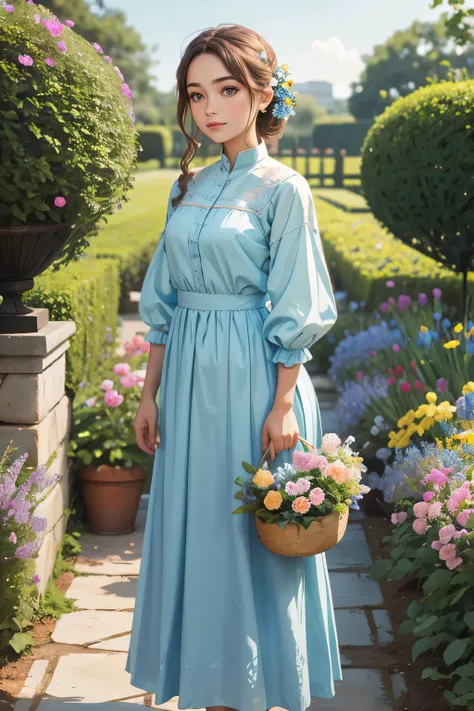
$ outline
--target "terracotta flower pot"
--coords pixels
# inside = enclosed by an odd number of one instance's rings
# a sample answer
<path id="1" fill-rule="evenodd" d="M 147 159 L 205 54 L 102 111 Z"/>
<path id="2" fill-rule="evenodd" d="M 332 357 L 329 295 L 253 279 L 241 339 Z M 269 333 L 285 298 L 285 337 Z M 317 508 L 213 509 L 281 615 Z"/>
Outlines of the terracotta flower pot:
<path id="1" fill-rule="evenodd" d="M 145 478 L 145 473 L 142 467 L 136 464 L 131 467 L 104 465 L 97 467 L 94 463 L 84 467 L 80 472 L 81 487 L 88 520 L 92 532 L 96 534 L 121 534 L 130 532 L 135 529 L 135 522 Z"/>

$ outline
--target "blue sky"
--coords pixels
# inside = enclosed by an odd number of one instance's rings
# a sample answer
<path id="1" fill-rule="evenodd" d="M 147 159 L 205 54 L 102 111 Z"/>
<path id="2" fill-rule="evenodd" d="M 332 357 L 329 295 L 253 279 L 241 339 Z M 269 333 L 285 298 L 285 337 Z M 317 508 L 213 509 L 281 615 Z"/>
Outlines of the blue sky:
<path id="1" fill-rule="evenodd" d="M 255 29 L 274 47 L 280 63 L 288 63 L 295 82 L 311 80 L 325 80 L 334 83 L 334 94 L 338 99 L 350 95 L 350 82 L 357 80 L 362 66 L 361 55 L 371 53 L 374 45 L 384 42 L 394 31 L 408 27 L 413 20 L 433 22 L 441 16 L 442 8 L 430 9 L 431 0 L 323 0 L 259 0 L 233 0 L 225 5 L 221 0 L 108 0 L 106 5 L 124 10 L 130 24 L 136 27 L 148 45 L 159 44 L 155 57 L 160 62 L 156 69 L 157 78 L 156 87 L 162 91 L 170 91 L 174 88 L 176 68 L 188 42 L 203 29 L 222 23 L 239 23 Z"/>

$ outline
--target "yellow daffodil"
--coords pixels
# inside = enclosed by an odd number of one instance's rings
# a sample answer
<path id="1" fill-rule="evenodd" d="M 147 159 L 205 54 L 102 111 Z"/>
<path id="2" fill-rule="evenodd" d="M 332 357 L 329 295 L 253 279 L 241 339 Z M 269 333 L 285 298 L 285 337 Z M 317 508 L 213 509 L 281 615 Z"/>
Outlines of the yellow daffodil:
<path id="1" fill-rule="evenodd" d="M 429 430 L 434 424 L 435 422 L 434 418 L 427 416 L 423 418 L 419 424 L 421 428 L 425 431 Z"/>
<path id="2" fill-rule="evenodd" d="M 407 435 L 406 435 L 398 441 L 396 445 L 397 448 L 403 448 L 409 445 L 410 443 L 410 437 Z"/>
<path id="3" fill-rule="evenodd" d="M 474 333 L 474 326 L 467 332 L 465 332 L 465 335 L 466 339 L 471 337 Z"/>
<path id="4" fill-rule="evenodd" d="M 462 394 L 464 395 L 469 392 L 474 392 L 474 382 L 472 381 L 468 381 L 468 383 L 463 386 L 462 390 Z"/>
<path id="5" fill-rule="evenodd" d="M 455 340 L 457 339 L 446 342 L 443 346 L 444 348 L 449 349 L 453 349 L 459 346 L 460 344 L 459 340 Z"/>
<path id="6" fill-rule="evenodd" d="M 458 323 L 453 329 L 455 333 L 459 333 L 463 331 L 463 327 L 462 323 Z"/>
<path id="7" fill-rule="evenodd" d="M 431 404 L 427 406 L 426 411 L 425 413 L 427 417 L 434 417 L 434 416 L 438 410 L 436 405 L 435 404 Z"/>
<path id="8" fill-rule="evenodd" d="M 428 403 L 436 403 L 437 399 L 437 394 L 431 391 L 426 393 L 426 399 Z"/>
<path id="9" fill-rule="evenodd" d="M 411 424 L 414 421 L 415 417 L 415 412 L 412 408 L 403 416 L 398 420 L 397 424 L 399 428 L 401 428 Z"/>
<path id="10" fill-rule="evenodd" d="M 429 328 L 423 325 L 420 326 L 420 331 L 423 332 L 428 332 Z"/>
<path id="11" fill-rule="evenodd" d="M 419 406 L 415 414 L 416 418 L 420 419 L 419 418 L 424 416 L 425 414 L 426 416 L 426 412 L 428 405 L 424 404 Z"/>

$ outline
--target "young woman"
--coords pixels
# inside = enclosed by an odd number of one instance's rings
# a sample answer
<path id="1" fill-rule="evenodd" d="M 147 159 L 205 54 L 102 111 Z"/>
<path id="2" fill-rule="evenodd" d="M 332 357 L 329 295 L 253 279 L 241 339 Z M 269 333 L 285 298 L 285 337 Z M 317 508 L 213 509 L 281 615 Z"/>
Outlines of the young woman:
<path id="1" fill-rule="evenodd" d="M 188 46 L 177 69 L 178 122 L 189 143 L 181 162 L 182 176 L 172 184 L 164 229 L 144 281 L 139 314 L 150 327 L 146 339 L 152 344 L 140 408 L 134 424 L 139 447 L 155 455 L 127 670 L 134 686 L 156 694 L 156 705 L 179 695 L 178 707 L 262 711 L 278 705 L 290 711 L 305 711 L 313 697 L 331 698 L 341 672 L 330 585 L 324 555 L 289 558 L 272 553 L 259 542 L 253 515 L 231 515 L 237 506 L 235 478 L 244 474 L 242 460 L 257 464 L 269 446 L 272 469 L 291 461 L 294 448 L 302 449 L 298 434 L 319 447 L 321 430 L 318 402 L 304 363 L 312 357 L 309 348 L 329 330 L 338 317 L 322 248 L 311 190 L 305 177 L 269 156 L 264 139 L 282 132 L 294 96 L 271 46 L 255 32 L 240 25 L 221 25 L 201 33 Z M 220 160 L 192 173 L 187 170 L 199 144 L 183 127 L 189 108 L 198 130 L 222 145 Z M 159 429 L 156 396 L 160 386 Z"/>

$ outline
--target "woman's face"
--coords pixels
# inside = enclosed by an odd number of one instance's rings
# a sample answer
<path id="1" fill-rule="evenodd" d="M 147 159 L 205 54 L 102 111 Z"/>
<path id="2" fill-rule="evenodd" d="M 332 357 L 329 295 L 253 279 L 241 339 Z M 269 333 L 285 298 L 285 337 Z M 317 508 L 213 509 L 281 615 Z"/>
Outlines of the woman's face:
<path id="1" fill-rule="evenodd" d="M 236 80 L 232 78 L 222 61 L 212 53 L 204 53 L 195 57 L 189 65 L 187 75 L 187 92 L 193 118 L 200 131 L 216 143 L 224 143 L 244 133 L 248 124 L 252 122 L 250 118 L 251 110 L 251 101 L 249 89 Z M 267 104 L 263 103 L 254 107 L 252 119 L 257 115 L 258 109 Z M 221 124 L 212 127 L 211 123 Z M 271 100 L 269 96 L 267 103 Z"/>

